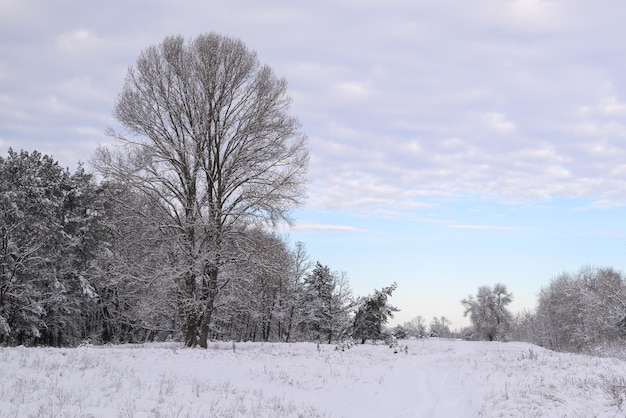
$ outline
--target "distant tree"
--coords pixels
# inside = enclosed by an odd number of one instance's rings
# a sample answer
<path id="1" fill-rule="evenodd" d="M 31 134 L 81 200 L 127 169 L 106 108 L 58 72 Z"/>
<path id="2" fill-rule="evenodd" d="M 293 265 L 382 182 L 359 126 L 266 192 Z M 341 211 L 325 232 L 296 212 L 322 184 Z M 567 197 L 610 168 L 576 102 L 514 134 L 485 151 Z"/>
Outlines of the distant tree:
<path id="1" fill-rule="evenodd" d="M 515 341 L 520 341 L 536 343 L 536 337 L 538 332 L 537 317 L 535 312 L 526 309 L 521 312 L 517 313 L 513 318 L 511 330 L 511 339 Z"/>
<path id="2" fill-rule="evenodd" d="M 363 344 L 367 339 L 376 340 L 384 339 L 383 330 L 383 325 L 386 324 L 389 318 L 393 318 L 393 313 L 399 310 L 388 303 L 388 299 L 397 288 L 397 283 L 393 284 L 380 290 L 375 290 L 373 294 L 368 296 L 357 299 L 355 306 L 356 312 L 354 319 L 353 332 L 353 338 L 360 340 Z"/>
<path id="3" fill-rule="evenodd" d="M 407 329 L 402 325 L 399 324 L 397 325 L 391 329 L 391 333 L 395 338 L 400 339 L 405 339 L 409 337 L 409 335 Z"/>
<path id="4" fill-rule="evenodd" d="M 206 347 L 213 313 L 219 292 L 233 276 L 219 274 L 238 259 L 237 252 L 248 228 L 289 220 L 289 211 L 303 201 L 308 154 L 305 136 L 298 132 L 300 123 L 289 114 L 290 99 L 285 79 L 277 78 L 269 67 L 260 65 L 256 54 L 238 40 L 213 33 L 201 35 L 188 42 L 181 36 L 168 37 L 160 44 L 148 47 L 140 55 L 135 66 L 129 69 L 124 86 L 116 101 L 114 115 L 124 130 L 107 132 L 120 144 L 119 151 L 100 147 L 93 163 L 106 179 L 128 184 L 150 204 L 142 214 L 149 218 L 156 235 L 166 236 L 170 244 L 171 261 L 178 272 L 165 276 L 177 286 L 177 302 L 186 345 Z"/>
<path id="5" fill-rule="evenodd" d="M 436 337 L 449 338 L 453 335 L 449 327 L 452 323 L 444 316 L 439 317 L 441 318 L 433 317 L 430 326 L 430 337 Z"/>
<path id="6" fill-rule="evenodd" d="M 472 327 L 465 327 L 461 329 L 460 334 L 459 334 L 462 339 L 467 340 L 474 340 L 474 331 Z"/>
<path id="7" fill-rule="evenodd" d="M 488 286 L 483 286 L 479 287 L 476 297 L 469 296 L 461 301 L 464 308 L 464 316 L 469 315 L 476 336 L 481 339 L 490 341 L 497 340 L 504 340 L 508 331 L 512 321 L 512 317 L 507 307 L 513 299 L 513 295 L 508 292 L 505 285 L 498 283 L 492 288 Z"/>
<path id="8" fill-rule="evenodd" d="M 427 332 L 425 319 L 421 316 L 417 316 L 410 321 L 404 323 L 403 326 L 407 331 L 408 335 L 417 338 L 424 338 L 428 337 Z"/>

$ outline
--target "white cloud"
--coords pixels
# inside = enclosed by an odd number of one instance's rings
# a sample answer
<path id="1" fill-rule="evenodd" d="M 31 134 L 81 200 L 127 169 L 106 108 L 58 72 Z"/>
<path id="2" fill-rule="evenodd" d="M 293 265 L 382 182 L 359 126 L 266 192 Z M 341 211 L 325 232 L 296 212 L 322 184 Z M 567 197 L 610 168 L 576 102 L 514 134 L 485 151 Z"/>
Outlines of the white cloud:
<path id="1" fill-rule="evenodd" d="M 450 224 L 446 226 L 449 228 L 458 229 L 484 230 L 501 231 L 519 231 L 525 228 L 519 227 L 506 226 L 492 225 L 487 225 L 465 224 Z"/>
<path id="2" fill-rule="evenodd" d="M 600 199 L 602 200 L 597 200 L 592 202 L 589 206 L 590 209 L 609 209 L 626 206 L 626 203 L 622 200 Z"/>
<path id="3" fill-rule="evenodd" d="M 301 223 L 299 222 L 289 229 L 293 230 L 304 231 L 306 230 L 311 231 L 323 231 L 346 232 L 359 232 L 357 233 L 367 232 L 367 230 L 351 226 L 345 225 L 326 224 L 314 223 Z"/>
<path id="4" fill-rule="evenodd" d="M 209 6 L 205 2 L 186 0 L 173 7 L 166 2 L 142 9 L 115 0 L 94 5 L 78 5 L 63 13 L 54 6 L 26 1 L 2 3 L 9 16 L 0 27 L 0 50 L 4 59 L 0 67 L 1 115 L 0 135 L 9 145 L 54 142 L 74 153 L 86 132 L 91 138 L 111 120 L 112 103 L 122 84 L 126 68 L 134 63 L 140 50 L 172 33 L 192 37 L 208 29 L 240 38 L 265 62 L 287 78 L 294 100 L 293 109 L 311 140 L 310 205 L 371 210 L 411 209 L 425 197 L 470 194 L 505 200 L 552 196 L 586 196 L 598 200 L 626 195 L 623 165 L 626 134 L 626 79 L 620 57 L 626 55 L 625 29 L 618 12 L 621 3 L 611 0 L 597 5 L 582 1 L 496 0 L 421 2 L 370 2 L 264 3 L 238 2 Z M 91 155 L 75 155 L 74 160 L 87 160 Z"/>
<path id="5" fill-rule="evenodd" d="M 364 82 L 348 81 L 344 81 L 333 84 L 333 95 L 341 100 L 361 100 L 365 99 L 369 96 L 370 92 L 368 85 Z"/>
<path id="6" fill-rule="evenodd" d="M 554 2 L 551 0 L 516 0 L 513 4 L 512 9 L 515 14 L 523 19 L 534 20 L 542 20 L 547 18 L 554 7 Z"/>
<path id="7" fill-rule="evenodd" d="M 419 142 L 415 140 L 410 140 L 406 145 L 407 151 L 410 153 L 418 155 L 422 153 L 423 153 L 423 149 Z"/>
<path id="8" fill-rule="evenodd" d="M 498 134 L 505 135 L 513 133 L 516 129 L 516 125 L 511 121 L 503 114 L 498 112 L 490 112 L 483 115 L 482 120 L 483 123 L 486 128 Z"/>
<path id="9" fill-rule="evenodd" d="M 85 29 L 76 29 L 72 31 L 64 33 L 58 36 L 56 41 L 56 45 L 59 51 L 66 54 L 83 54 L 88 53 L 95 54 L 97 50 L 103 43 L 92 31 Z"/>
<path id="10" fill-rule="evenodd" d="M 617 98 L 612 96 L 605 99 L 601 106 L 603 113 L 613 116 L 613 115 L 622 117 L 626 115 L 626 103 L 622 102 Z"/>

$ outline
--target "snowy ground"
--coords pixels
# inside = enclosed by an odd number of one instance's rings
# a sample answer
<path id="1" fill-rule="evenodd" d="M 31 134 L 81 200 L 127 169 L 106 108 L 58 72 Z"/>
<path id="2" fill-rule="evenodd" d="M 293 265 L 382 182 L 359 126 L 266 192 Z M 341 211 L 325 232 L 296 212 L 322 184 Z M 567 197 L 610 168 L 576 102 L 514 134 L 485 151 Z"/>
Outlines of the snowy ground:
<path id="1" fill-rule="evenodd" d="M 408 353 L 395 353 L 385 345 L 358 345 L 344 352 L 332 350 L 335 346 L 304 343 L 288 344 L 237 343 L 234 353 L 232 343 L 216 343 L 207 350 L 182 348 L 176 344 L 151 344 L 136 346 L 84 347 L 73 349 L 29 348 L 0 348 L 0 417 L 324 417 L 602 417 L 625 416 L 626 405 L 626 361 L 556 353 L 523 343 L 486 343 L 430 339 L 400 343 L 408 346 Z"/>

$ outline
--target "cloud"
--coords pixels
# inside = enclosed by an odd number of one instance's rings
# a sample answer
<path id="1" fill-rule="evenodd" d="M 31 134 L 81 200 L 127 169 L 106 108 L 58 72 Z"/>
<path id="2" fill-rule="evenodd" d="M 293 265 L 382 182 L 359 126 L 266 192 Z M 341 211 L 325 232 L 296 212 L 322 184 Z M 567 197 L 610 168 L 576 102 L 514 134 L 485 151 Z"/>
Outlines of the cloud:
<path id="1" fill-rule="evenodd" d="M 510 18 L 515 21 L 526 24 L 526 25 L 531 24 L 534 26 L 542 26 L 550 24 L 554 24 L 560 10 L 555 1 L 551 0 L 515 0 L 510 8 Z"/>
<path id="2" fill-rule="evenodd" d="M 620 100 L 614 96 L 610 96 L 603 99 L 603 101 L 600 106 L 600 112 L 606 115 L 613 115 L 622 117 L 626 116 L 626 103 Z"/>
<path id="3" fill-rule="evenodd" d="M 64 54 L 84 54 L 86 53 L 93 54 L 97 53 L 99 48 L 103 43 L 92 31 L 85 29 L 76 29 L 69 32 L 63 33 L 56 38 L 56 46 L 59 51 Z"/>
<path id="4" fill-rule="evenodd" d="M 518 231 L 526 228 L 510 226 L 488 225 L 462 224 L 450 224 L 445 226 L 454 229 L 461 229 L 480 230 L 503 231 Z"/>
<path id="5" fill-rule="evenodd" d="M 516 129 L 516 125 L 508 119 L 504 114 L 496 112 L 490 112 L 482 115 L 482 121 L 486 128 L 491 131 L 498 134 L 505 135 L 513 133 Z"/>
<path id="6" fill-rule="evenodd" d="M 573 209 L 574 211 L 581 212 L 587 212 L 593 210 L 600 210 L 620 208 L 626 206 L 626 202 L 622 200 L 616 200 L 608 198 L 606 199 L 595 200 L 590 202 L 587 206 Z"/>
<path id="7" fill-rule="evenodd" d="M 306 231 L 323 231 L 346 232 L 359 232 L 357 233 L 367 232 L 367 230 L 351 226 L 343 225 L 326 224 L 312 223 L 299 223 L 290 228 L 291 230 Z"/>
<path id="8" fill-rule="evenodd" d="M 369 95 L 369 89 L 367 83 L 363 82 L 351 81 L 337 82 L 333 87 L 333 94 L 340 100 L 361 100 L 366 99 Z"/>
<path id="9" fill-rule="evenodd" d="M 141 49 L 179 32 L 187 38 L 211 30 L 240 38 L 287 81 L 294 100 L 292 108 L 310 139 L 311 160 L 309 194 L 310 207 L 386 212 L 423 210 L 430 198 L 472 195 L 504 201 L 557 197 L 587 197 L 594 201 L 626 199 L 624 172 L 626 129 L 626 75 L 623 71 L 625 29 L 617 11 L 624 7 L 615 0 L 594 4 L 585 1 L 499 0 L 420 2 L 344 1 L 289 4 L 278 1 L 261 4 L 243 1 L 212 5 L 200 1 L 158 2 L 147 8 L 115 1 L 66 8 L 25 0 L 2 2 L 0 12 L 0 92 L 0 136 L 5 142 L 1 148 L 45 145 L 72 160 L 90 160 L 90 149 L 75 144 L 97 143 L 97 132 L 112 124 L 111 111 L 115 96 L 122 87 L 126 68 L 134 63 Z"/>

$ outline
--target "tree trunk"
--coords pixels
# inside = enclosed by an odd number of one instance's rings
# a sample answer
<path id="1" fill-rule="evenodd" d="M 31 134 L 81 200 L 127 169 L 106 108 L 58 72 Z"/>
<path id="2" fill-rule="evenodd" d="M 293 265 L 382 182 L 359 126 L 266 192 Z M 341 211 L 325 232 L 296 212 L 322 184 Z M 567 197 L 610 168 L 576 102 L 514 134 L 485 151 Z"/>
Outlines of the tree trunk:
<path id="1" fill-rule="evenodd" d="M 295 309 L 294 305 L 290 308 L 290 312 L 289 319 L 287 326 L 285 342 L 290 342 L 291 333 L 292 331 L 293 320 Z"/>
<path id="2" fill-rule="evenodd" d="M 186 330 L 185 335 L 185 345 L 188 347 L 195 347 L 197 343 L 197 338 L 196 340 L 197 332 L 197 323 L 196 314 L 190 313 L 187 317 L 185 326 Z"/>
<path id="3" fill-rule="evenodd" d="M 184 285 L 183 298 L 180 303 L 181 315 L 184 321 L 183 328 L 185 339 L 185 345 L 188 347 L 194 347 L 197 345 L 198 321 L 198 315 L 196 306 L 193 302 L 196 298 L 196 293 L 197 289 L 196 284 L 196 275 L 192 272 L 186 272 L 184 279 Z"/>
<path id="4" fill-rule="evenodd" d="M 199 343 L 201 348 L 208 348 L 208 343 L 207 345 L 210 324 L 211 322 L 214 305 L 218 290 L 217 282 L 218 270 L 217 266 L 208 266 L 206 269 L 208 274 L 207 297 L 202 317 L 201 326 L 200 341 Z"/>

